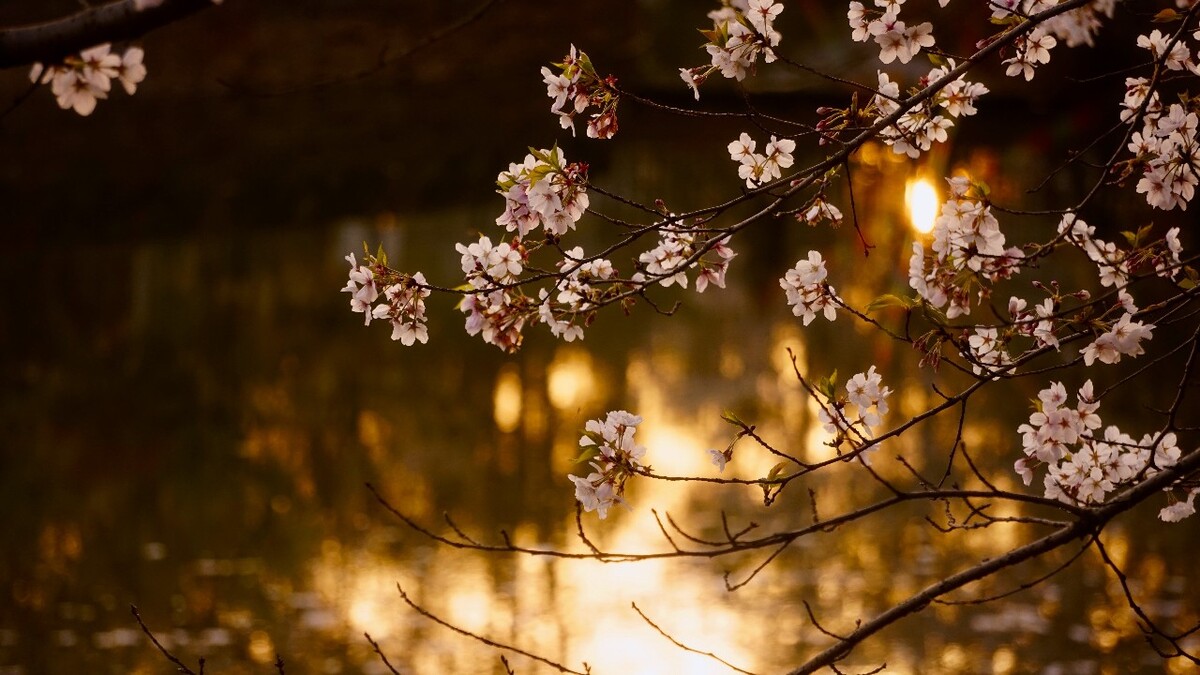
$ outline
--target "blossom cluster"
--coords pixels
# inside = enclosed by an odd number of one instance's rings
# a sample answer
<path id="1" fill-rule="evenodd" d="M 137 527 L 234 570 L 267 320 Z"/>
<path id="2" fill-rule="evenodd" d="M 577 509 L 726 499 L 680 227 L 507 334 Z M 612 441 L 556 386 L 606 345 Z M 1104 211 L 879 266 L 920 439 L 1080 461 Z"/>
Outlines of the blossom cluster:
<path id="1" fill-rule="evenodd" d="M 984 85 L 966 80 L 959 76 L 939 90 L 936 94 L 904 112 L 894 123 L 880 132 L 879 136 L 897 154 L 903 154 L 914 159 L 937 143 L 946 142 L 948 135 L 947 130 L 954 126 L 954 118 L 976 114 L 976 99 L 990 91 Z M 878 120 L 887 117 L 900 109 L 900 95 L 899 84 L 891 80 L 887 73 L 878 72 L 878 93 L 873 97 L 871 109 Z M 949 58 L 944 64 L 929 71 L 909 93 L 914 94 L 948 75 L 958 64 Z M 823 120 L 822 129 L 829 127 L 832 121 Z"/>
<path id="2" fill-rule="evenodd" d="M 523 330 L 527 322 L 536 322 L 537 318 L 536 308 L 528 297 L 521 292 L 510 289 L 499 288 L 490 291 L 465 294 L 459 305 L 459 309 L 467 315 L 465 321 L 465 331 L 471 336 L 480 335 L 485 343 L 492 344 L 505 351 L 511 353 L 519 349 L 523 341 Z"/>
<path id="3" fill-rule="evenodd" d="M 814 226 L 822 222 L 828 221 L 834 228 L 839 227 L 843 219 L 843 215 L 840 209 L 825 198 L 823 194 L 818 194 L 802 212 L 797 212 L 795 216 L 797 220 Z"/>
<path id="4" fill-rule="evenodd" d="M 494 246 L 489 237 L 481 235 L 478 241 L 469 245 L 459 243 L 454 246 L 461 255 L 460 264 L 468 284 L 475 289 L 481 289 L 500 284 L 507 284 L 516 280 L 523 270 L 523 263 L 525 259 L 525 249 L 516 238 L 512 243 L 504 242 Z"/>
<path id="5" fill-rule="evenodd" d="M 120 55 L 113 53 L 108 42 L 67 57 L 59 64 L 44 65 L 40 63 L 34 63 L 28 76 L 32 82 L 49 85 L 60 108 L 73 110 L 81 116 L 88 116 L 93 112 L 99 100 L 106 99 L 112 88 L 112 80 L 118 80 L 128 95 L 136 93 L 137 85 L 144 80 L 147 70 L 143 63 L 144 51 L 138 47 L 129 47 Z"/>
<path id="6" fill-rule="evenodd" d="M 520 264 L 516 259 L 520 246 L 502 244 L 489 250 L 484 244 L 491 244 L 485 236 L 478 243 L 464 248 L 463 267 L 476 270 L 468 273 L 468 280 L 476 290 L 465 295 L 458 308 L 466 314 L 465 329 L 470 336 L 480 335 L 485 342 L 496 346 L 507 352 L 515 352 L 522 345 L 524 327 L 545 322 L 553 335 L 568 342 L 583 338 L 584 327 L 590 323 L 600 305 L 623 289 L 611 262 L 599 257 L 588 258 L 580 246 L 569 250 L 557 265 L 559 273 L 551 290 L 540 289 L 536 300 L 514 285 Z M 508 276 L 490 276 L 491 281 L 509 285 L 495 286 L 478 270 L 488 263 L 480 261 L 480 256 L 492 256 L 499 272 Z"/>
<path id="7" fill-rule="evenodd" d="M 1079 352 L 1086 367 L 1095 363 L 1116 364 L 1125 356 L 1135 357 L 1144 353 L 1143 342 L 1152 339 L 1155 326 L 1136 319 L 1140 310 L 1126 287 L 1131 274 L 1140 267 L 1152 267 L 1160 277 L 1175 279 L 1184 268 L 1180 258 L 1182 250 L 1178 228 L 1170 228 L 1161 240 L 1142 243 L 1139 239 L 1147 233 L 1125 233 L 1131 242 L 1139 242 L 1132 251 L 1126 251 L 1093 236 L 1095 229 L 1071 212 L 1061 219 L 1058 230 L 1059 239 L 1083 251 L 1096 267 L 1101 287 L 1114 287 L 1117 291 L 1116 301 L 1104 311 L 1091 317 L 1088 324 L 1095 332 L 1095 338 Z M 1069 293 L 1061 292 L 1056 281 L 1046 285 L 1036 281 L 1033 285 L 1049 295 L 1031 308 L 1026 299 L 1013 295 L 1008 302 L 1009 326 L 976 326 L 962 349 L 976 374 L 991 374 L 1013 363 L 1009 348 L 1010 341 L 1017 336 L 1030 338 L 1033 349 L 1060 348 L 1059 331 L 1071 323 L 1063 309 L 1063 302 L 1069 298 L 1084 302 L 1090 300 L 1092 294 L 1085 289 Z M 964 313 L 969 313 L 969 298 L 959 286 Z"/>
<path id="8" fill-rule="evenodd" d="M 724 289 L 726 272 L 730 261 L 737 254 L 728 244 L 729 236 L 717 237 L 698 234 L 695 229 L 679 225 L 664 225 L 660 232 L 660 238 L 655 248 L 640 254 L 638 260 L 640 271 L 634 274 L 631 280 L 637 283 L 657 280 L 660 285 L 667 287 L 676 284 L 687 289 L 689 281 L 687 271 L 693 268 L 699 268 L 695 283 L 696 292 L 703 293 L 710 284 Z M 698 260 L 693 260 L 700 251 L 706 251 Z"/>
<path id="9" fill-rule="evenodd" d="M 558 115 L 561 126 L 575 133 L 575 116 L 587 112 L 590 107 L 597 110 L 589 115 L 586 132 L 589 138 L 611 139 L 618 130 L 618 122 L 616 113 L 620 98 L 616 85 L 616 78 L 611 75 L 603 78 L 598 75 L 586 53 L 577 50 L 572 44 L 570 50 L 561 63 L 552 64 L 558 72 L 551 71 L 547 66 L 541 69 L 548 96 L 554 100 L 550 110 Z"/>
<path id="10" fill-rule="evenodd" d="M 778 139 L 773 134 L 761 153 L 755 153 L 756 141 L 751 138 L 748 133 L 742 132 L 739 139 L 729 143 L 727 149 L 732 160 L 739 163 L 738 176 L 744 180 L 747 188 L 754 188 L 782 177 L 782 170 L 791 167 L 795 161 L 792 154 L 796 146 L 795 141 L 786 138 Z"/>
<path id="11" fill-rule="evenodd" d="M 1062 322 L 1055 317 L 1059 304 L 1058 298 L 1047 297 L 1033 307 L 1032 312 L 1027 309 L 1028 303 L 1025 299 L 1014 296 L 1009 299 L 1008 308 L 1016 333 L 1032 339 L 1036 349 L 1051 347 L 1058 351 L 1060 345 L 1057 332 Z M 1085 290 L 1075 294 L 1082 300 L 1091 296 Z"/>
<path id="12" fill-rule="evenodd" d="M 827 405 L 822 405 L 817 417 L 825 431 L 836 437 L 829 443 L 835 447 L 848 438 L 854 444 L 854 437 L 872 438 L 873 429 L 882 425 L 884 416 L 889 412 L 888 398 L 893 391 L 882 384 L 882 379 L 875 366 L 871 366 L 866 372 L 856 374 L 845 384 L 845 396 L 835 397 L 827 393 Z M 869 462 L 865 455 L 863 460 Z"/>
<path id="13" fill-rule="evenodd" d="M 1099 335 L 1095 340 L 1085 347 L 1082 353 L 1085 365 L 1090 366 L 1096 361 L 1108 364 L 1118 363 L 1123 355 L 1135 357 L 1145 352 L 1140 342 L 1151 339 L 1154 325 L 1132 320 L 1134 313 L 1126 311 L 1110 326 L 1109 330 Z"/>
<path id="14" fill-rule="evenodd" d="M 1127 286 L 1131 274 L 1141 266 L 1152 266 L 1156 274 L 1162 278 L 1175 279 L 1183 269 L 1181 257 L 1182 249 L 1178 227 L 1170 228 L 1160 241 L 1143 244 L 1140 240 L 1144 233 L 1126 233 L 1126 237 L 1140 244 L 1130 251 L 1118 247 L 1116 243 L 1102 240 L 1095 236 L 1095 229 L 1073 213 L 1067 213 L 1061 220 L 1058 228 L 1059 236 L 1083 252 L 1097 267 L 1100 286 L 1123 289 Z M 1136 312 L 1131 299 L 1123 302 L 1128 312 Z"/>
<path id="15" fill-rule="evenodd" d="M 989 375 L 1013 363 L 1006 348 L 1007 335 L 1001 334 L 998 328 L 987 326 L 977 326 L 969 337 L 967 342 L 970 359 L 973 371 L 977 376 L 985 373 Z"/>
<path id="16" fill-rule="evenodd" d="M 1011 77 L 1023 76 L 1026 81 L 1032 80 L 1035 74 L 1035 69 L 1039 66 L 1050 62 L 1050 52 L 1057 44 L 1055 37 L 1049 34 L 1044 27 L 1038 26 L 1028 33 L 1017 38 L 1014 44 L 1016 54 L 1002 62 L 1007 66 L 1005 74 Z"/>
<path id="17" fill-rule="evenodd" d="M 1198 116 L 1196 112 L 1190 111 L 1180 104 L 1171 104 L 1165 114 L 1160 109 L 1152 110 L 1148 107 L 1143 117 L 1143 128 L 1131 136 L 1128 149 L 1134 156 L 1134 162 L 1142 167 L 1142 175 L 1136 186 L 1137 192 L 1145 194 L 1146 201 L 1152 207 L 1164 210 L 1179 208 L 1184 211 L 1193 197 L 1200 177 L 1197 172 L 1200 165 L 1200 143 L 1197 139 Z M 1135 82 L 1132 87 L 1135 91 L 1144 85 Z"/>
<path id="18" fill-rule="evenodd" d="M 713 22 L 713 30 L 701 31 L 710 41 L 704 46 L 711 59 L 710 65 L 692 68 L 680 68 L 681 79 L 693 90 L 698 101 L 699 87 L 713 72 L 720 72 L 723 77 L 740 81 L 753 69 L 759 57 L 766 63 L 773 63 L 777 58 L 774 48 L 780 44 L 781 36 L 774 26 L 774 22 L 784 9 L 782 3 L 771 0 L 723 0 L 724 4 L 721 9 L 709 12 L 708 16 Z"/>
<path id="19" fill-rule="evenodd" d="M 906 64 L 923 48 L 927 49 L 934 46 L 935 40 L 932 34 L 932 23 L 925 22 L 912 26 L 907 26 L 899 17 L 904 0 L 875 0 L 875 5 L 882 9 L 868 9 L 860 2 L 850 2 L 847 16 L 854 41 L 863 42 L 873 39 L 880 48 L 879 60 L 886 65 L 896 60 Z M 940 0 L 940 5 L 945 6 L 949 0 Z"/>
<path id="20" fill-rule="evenodd" d="M 1145 434 L 1141 439 L 1135 439 L 1111 424 L 1101 434 L 1097 433 L 1103 425 L 1092 382 L 1088 379 L 1078 391 L 1074 407 L 1067 406 L 1068 394 L 1063 383 L 1055 382 L 1039 393 L 1035 412 L 1016 430 L 1021 434 L 1024 455 L 1013 467 L 1027 485 L 1031 484 L 1035 470 L 1043 465 L 1048 469 L 1043 481 L 1044 497 L 1072 504 L 1087 505 L 1103 503 L 1109 494 L 1140 481 L 1174 465 L 1182 455 L 1174 433 Z M 1161 510 L 1160 517 L 1165 520 L 1177 520 L 1188 515 L 1186 507 L 1173 506 Z M 1191 506 L 1194 495 L 1190 493 L 1185 504 Z"/>
<path id="21" fill-rule="evenodd" d="M 841 300 L 837 296 L 834 288 L 826 282 L 827 272 L 824 261 L 819 251 L 811 250 L 806 259 L 799 260 L 793 268 L 788 270 L 780 281 L 780 286 L 785 291 L 787 302 L 795 315 L 802 318 L 804 325 L 809 325 L 818 313 L 822 313 L 827 320 L 832 321 L 836 319 L 836 309 Z"/>
<path id="22" fill-rule="evenodd" d="M 583 338 L 583 326 L 590 321 L 596 308 L 612 291 L 615 286 L 608 282 L 615 280 L 617 273 L 611 261 L 601 258 L 587 259 L 582 248 L 577 246 L 565 253 L 566 257 L 558 263 L 557 268 L 562 275 L 555 285 L 556 294 L 552 301 L 550 292 L 543 288 L 539 293 L 538 317 L 550 328 L 553 335 L 569 342 Z"/>
<path id="23" fill-rule="evenodd" d="M 608 412 L 604 420 L 596 419 L 586 421 L 584 434 L 578 443 L 591 456 L 589 464 L 592 470 L 586 477 L 574 475 L 568 476 L 575 486 L 575 498 L 587 512 L 596 511 L 601 519 L 606 518 L 609 509 L 616 504 L 628 506 L 623 497 L 626 482 L 633 474 L 649 469 L 641 462 L 647 450 L 634 442 L 634 436 L 637 426 L 643 422 L 641 417 L 622 410 Z"/>
<path id="24" fill-rule="evenodd" d="M 1124 288 L 1127 284 L 1133 261 L 1113 242 L 1108 242 L 1095 237 L 1095 229 L 1073 213 L 1067 213 L 1060 221 L 1058 228 L 1059 235 L 1084 253 L 1097 267 L 1101 286 L 1106 287 Z"/>
<path id="25" fill-rule="evenodd" d="M 1132 124 L 1140 118 L 1142 127 L 1131 135 L 1127 148 L 1134 158 L 1128 162 L 1130 169 L 1141 168 L 1142 175 L 1136 186 L 1137 193 L 1144 193 L 1148 204 L 1162 210 L 1185 209 L 1193 197 L 1200 178 L 1197 167 L 1200 160 L 1200 146 L 1197 141 L 1197 107 L 1193 99 L 1185 95 L 1165 109 L 1155 83 L 1144 77 L 1128 77 L 1126 81 L 1126 92 L 1122 103 L 1121 120 Z M 1200 74 L 1200 61 L 1182 39 L 1172 40 L 1157 29 L 1137 37 L 1137 46 L 1148 51 L 1155 64 L 1167 72 Z M 1193 41 L 1200 41 L 1200 30 L 1191 35 Z"/>
<path id="26" fill-rule="evenodd" d="M 428 340 L 424 300 L 431 294 L 424 275 L 419 272 L 412 275 L 396 275 L 386 267 L 386 260 L 379 260 L 369 254 L 365 265 L 360 265 L 352 252 L 346 258 L 350 265 L 348 283 L 341 291 L 352 294 L 350 302 L 352 311 L 364 314 L 364 324 L 369 325 L 372 319 L 388 320 L 393 328 L 391 338 L 409 346 L 418 341 L 425 344 Z M 382 295 L 383 301 L 375 304 Z"/>
<path id="27" fill-rule="evenodd" d="M 961 177 L 948 179 L 951 193 L 934 224 L 931 250 L 927 252 L 921 242 L 914 242 L 909 265 L 909 285 L 934 308 L 946 307 L 946 317 L 953 318 L 971 313 L 972 282 L 979 285 L 979 299 L 983 299 L 991 291 L 984 283 L 990 284 L 1013 275 L 1025 254 L 1018 247 L 1005 247 L 1005 238 L 989 205 L 974 195 L 984 189 Z"/>
<path id="28" fill-rule="evenodd" d="M 1096 0 L 1091 3 L 1048 19 L 1016 38 L 1011 47 L 1011 56 L 1003 60 L 1007 76 L 1022 76 L 1027 80 L 1032 80 L 1036 68 L 1049 62 L 1050 52 L 1061 40 L 1068 46 L 1091 45 L 1103 17 L 1112 18 L 1116 0 Z M 910 26 L 899 17 L 905 0 L 874 0 L 872 7 L 856 0 L 848 4 L 847 18 L 853 40 L 859 42 L 874 41 L 880 49 L 878 59 L 886 65 L 893 62 L 908 63 L 923 49 L 930 49 L 936 44 L 930 22 L 924 22 Z M 1057 0 L 993 0 L 987 4 L 992 8 L 991 21 L 1008 29 L 1029 17 L 1053 8 L 1058 4 Z M 941 7 L 947 6 L 950 0 L 938 0 Z"/>
<path id="29" fill-rule="evenodd" d="M 1006 75 L 1011 77 L 1022 76 L 1027 82 L 1033 78 L 1038 67 L 1049 63 L 1051 57 L 1050 53 L 1061 41 L 1069 47 L 1093 44 L 1094 37 L 1102 23 L 1102 18 L 1112 18 L 1116 4 L 1116 0 L 1095 0 L 1090 3 L 1050 18 L 1023 35 L 1019 36 L 1013 45 L 1013 55 L 1003 61 L 1006 66 Z M 991 21 L 1003 25 L 1012 25 L 1032 16 L 1051 9 L 1060 3 L 1056 0 L 1000 0 L 989 3 L 993 9 Z"/>
<path id="30" fill-rule="evenodd" d="M 501 172 L 497 178 L 498 191 L 505 199 L 505 210 L 496 220 L 496 224 L 516 232 L 519 240 L 541 225 L 549 236 L 561 236 L 574 227 L 590 204 L 586 188 L 587 165 L 579 163 L 567 163 L 561 148 L 554 148 L 530 151 L 521 164 L 512 163 L 507 171 Z"/>

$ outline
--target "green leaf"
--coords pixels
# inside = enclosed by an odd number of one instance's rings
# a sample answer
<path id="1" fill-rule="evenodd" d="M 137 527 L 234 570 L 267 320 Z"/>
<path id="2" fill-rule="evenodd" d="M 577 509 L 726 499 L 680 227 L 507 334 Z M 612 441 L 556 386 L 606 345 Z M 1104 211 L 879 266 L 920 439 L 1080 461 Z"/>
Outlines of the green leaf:
<path id="1" fill-rule="evenodd" d="M 781 474 L 786 467 L 786 463 L 780 462 L 773 466 L 770 470 L 767 475 L 767 480 L 773 480 Z"/>
<path id="2" fill-rule="evenodd" d="M 383 248 L 382 243 L 380 243 L 377 250 L 375 257 L 378 264 L 386 266 L 387 264 L 387 255 Z"/>
<path id="3" fill-rule="evenodd" d="M 939 54 L 937 54 L 930 52 L 926 52 L 928 58 L 931 63 L 936 67 L 944 67 L 948 65 L 946 59 Z"/>
<path id="4" fill-rule="evenodd" d="M 586 53 L 581 50 L 578 53 L 577 62 L 584 73 L 592 78 L 599 78 L 590 59 Z"/>
<path id="5" fill-rule="evenodd" d="M 1140 246 L 1141 242 L 1147 241 L 1149 238 L 1153 227 L 1153 223 L 1148 223 L 1148 224 L 1139 229 L 1136 236 L 1137 242 L 1135 246 Z"/>
<path id="6" fill-rule="evenodd" d="M 831 401 L 836 399 L 835 389 L 838 376 L 837 369 L 831 375 L 818 381 L 817 386 L 818 392 L 824 395 L 827 399 Z"/>
<path id="7" fill-rule="evenodd" d="M 736 414 L 728 410 L 724 410 L 721 416 L 722 420 L 730 424 L 743 428 L 747 426 Z"/>
<path id="8" fill-rule="evenodd" d="M 595 455 L 597 451 L 595 446 L 588 446 L 575 458 L 574 463 L 579 464 L 586 462 Z"/>
<path id="9" fill-rule="evenodd" d="M 947 326 L 949 323 L 949 319 L 943 311 L 927 303 L 922 304 L 922 305 L 926 319 L 935 324 L 941 326 Z"/>
<path id="10" fill-rule="evenodd" d="M 914 301 L 910 298 L 901 297 L 893 294 L 885 294 L 880 296 L 870 303 L 866 308 L 866 312 L 869 314 L 882 309 L 890 307 L 901 307 L 905 309 L 911 309 L 914 305 Z"/>
<path id="11" fill-rule="evenodd" d="M 1137 237 L 1138 235 L 1133 232 L 1129 231 L 1121 231 L 1120 233 L 1129 245 L 1130 246 L 1136 248 L 1137 246 Z"/>
<path id="12" fill-rule="evenodd" d="M 541 180 L 547 176 L 555 172 L 554 168 L 546 164 L 540 164 L 527 173 L 530 183 L 530 189 L 534 186 Z"/>

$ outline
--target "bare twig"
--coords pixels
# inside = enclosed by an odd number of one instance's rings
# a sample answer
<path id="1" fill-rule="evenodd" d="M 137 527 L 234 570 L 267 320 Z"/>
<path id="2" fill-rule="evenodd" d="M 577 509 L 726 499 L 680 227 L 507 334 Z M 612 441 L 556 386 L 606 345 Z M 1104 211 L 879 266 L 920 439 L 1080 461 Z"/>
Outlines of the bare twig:
<path id="1" fill-rule="evenodd" d="M 199 671 L 194 671 L 186 665 L 163 646 L 148 627 L 141 617 L 136 605 L 130 605 L 130 609 L 133 616 L 141 628 L 153 644 L 165 658 L 177 667 L 178 672 L 188 675 L 203 675 L 204 671 L 205 661 L 202 657 L 199 660 Z"/>
<path id="2" fill-rule="evenodd" d="M 383 663 L 393 675 L 401 675 L 391 664 L 379 645 L 368 633 L 364 632 L 364 637 L 372 647 L 373 651 L 378 655 Z"/>
<path id="3" fill-rule="evenodd" d="M 649 618 L 637 605 L 636 603 L 632 603 L 632 607 L 646 623 L 656 630 L 661 635 L 677 647 L 685 651 L 707 657 L 716 661 L 736 672 L 746 675 L 754 675 L 754 672 L 737 667 L 713 653 L 700 650 L 689 646 L 679 641 Z"/>
<path id="4" fill-rule="evenodd" d="M 512 652 L 552 667 L 560 672 L 578 675 L 587 675 L 591 669 L 585 664 L 583 665 L 584 671 L 578 671 L 546 658 L 518 648 L 495 641 L 452 624 L 438 617 L 414 602 L 397 583 L 397 591 L 404 602 L 415 611 L 438 624 L 460 634 L 492 647 Z"/>

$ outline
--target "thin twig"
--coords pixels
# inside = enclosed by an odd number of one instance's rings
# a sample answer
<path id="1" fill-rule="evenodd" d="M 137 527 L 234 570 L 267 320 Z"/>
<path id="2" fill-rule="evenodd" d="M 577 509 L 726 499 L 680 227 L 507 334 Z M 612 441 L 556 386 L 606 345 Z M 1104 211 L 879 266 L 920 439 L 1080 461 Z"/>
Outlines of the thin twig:
<path id="1" fill-rule="evenodd" d="M 205 660 L 202 658 L 199 659 L 199 673 L 192 670 L 170 652 L 162 645 L 142 619 L 136 605 L 130 605 L 130 609 L 133 616 L 143 631 L 163 656 L 177 667 L 179 672 L 188 675 L 203 675 Z"/>
<path id="2" fill-rule="evenodd" d="M 383 663 L 393 675 L 401 675 L 392 665 L 376 641 L 368 633 L 364 632 L 363 635 L 372 647 L 374 652 L 379 656 Z"/>
<path id="3" fill-rule="evenodd" d="M 713 653 L 700 650 L 689 646 L 679 641 L 650 619 L 634 602 L 632 607 L 646 623 L 656 630 L 661 635 L 677 647 L 685 651 L 707 657 L 716 661 L 736 672 L 746 675 L 756 675 L 752 672 L 738 667 L 732 664 Z"/>
<path id="4" fill-rule="evenodd" d="M 415 611 L 436 623 L 460 634 L 492 647 L 512 652 L 547 665 L 561 672 L 577 675 L 588 675 L 590 668 L 584 663 L 584 671 L 578 671 L 546 658 L 510 645 L 497 642 L 486 637 L 466 630 L 443 620 L 417 604 L 408 596 L 398 583 L 396 588 L 403 601 Z"/>

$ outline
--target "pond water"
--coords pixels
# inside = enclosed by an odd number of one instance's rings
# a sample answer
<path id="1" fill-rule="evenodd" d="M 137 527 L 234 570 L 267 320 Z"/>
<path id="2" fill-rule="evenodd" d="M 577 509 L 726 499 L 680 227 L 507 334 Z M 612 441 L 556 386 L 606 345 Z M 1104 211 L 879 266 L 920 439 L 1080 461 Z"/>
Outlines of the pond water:
<path id="1" fill-rule="evenodd" d="M 865 259 L 850 228 L 818 230 L 783 221 L 743 238 L 725 291 L 687 295 L 674 317 L 639 306 L 631 317 L 603 315 L 581 343 L 563 344 L 538 329 L 513 357 L 465 336 L 452 298 L 430 300 L 430 345 L 404 348 L 346 310 L 344 254 L 382 241 L 395 265 L 452 285 L 458 270 L 452 243 L 489 231 L 502 205 L 486 181 L 523 152 L 524 139 L 471 158 L 474 136 L 446 153 L 461 158 L 472 188 L 386 198 L 397 185 L 435 183 L 401 161 L 363 179 L 356 164 L 334 168 L 326 185 L 309 180 L 324 156 L 318 147 L 289 175 L 286 152 L 254 164 L 265 149 L 301 141 L 257 128 L 255 145 L 204 154 L 197 139 L 171 140 L 178 152 L 202 154 L 164 176 L 175 154 L 123 178 L 124 159 L 106 160 L 86 195 L 104 194 L 91 218 L 71 199 L 60 221 L 46 196 L 79 183 L 82 170 L 39 164 L 32 140 L 9 138 L 18 159 L 38 168 L 13 190 L 14 244 L 0 254 L 3 296 L 0 494 L 8 520 L 0 547 L 0 576 L 9 588 L 0 606 L 0 674 L 165 672 L 169 667 L 129 614 L 133 604 L 164 645 L 191 666 L 203 655 L 208 673 L 268 673 L 278 653 L 291 673 L 388 672 L 362 633 L 369 632 L 400 673 L 505 672 L 498 651 L 432 623 L 403 604 L 397 586 L 424 608 L 466 630 L 598 673 L 730 672 L 716 661 L 675 648 L 635 612 L 633 604 L 676 639 L 753 672 L 783 671 L 829 643 L 808 617 L 806 602 L 826 629 L 840 633 L 946 574 L 1007 550 L 1032 533 L 997 527 L 986 537 L 940 534 L 923 519 L 940 512 L 923 504 L 794 543 L 738 592 L 726 592 L 722 575 L 742 581 L 771 554 L 615 563 L 468 552 L 436 544 L 389 515 L 365 485 L 370 482 L 392 505 L 438 532 L 450 532 L 442 514 L 480 541 L 579 551 L 570 481 L 582 423 L 618 407 L 646 417 L 638 435 L 656 472 L 671 475 L 716 475 L 706 453 L 733 438 L 721 412 L 731 409 L 767 438 L 811 461 L 830 456 L 812 407 L 794 375 L 788 349 L 806 374 L 855 373 L 875 363 L 897 393 L 890 423 L 927 408 L 935 396 L 908 349 L 844 318 L 803 329 L 785 305 L 777 278 L 812 246 L 823 249 L 837 290 L 854 305 L 905 287 L 909 241 L 902 196 L 911 170 L 872 147 L 853 166 L 864 234 L 877 248 Z M 1161 673 L 1169 668 L 1147 648 L 1115 582 L 1088 552 L 1063 575 L 993 605 L 938 606 L 897 625 L 856 651 L 846 668 L 895 672 Z M 703 197 L 737 194 L 724 142 L 696 143 L 695 130 L 635 109 L 627 114 L 619 146 L 569 145 L 568 157 L 592 160 L 596 184 L 690 209 Z M 608 551 L 649 552 L 669 549 L 653 514 L 669 515 L 695 536 L 719 536 L 723 513 L 735 529 L 752 521 L 765 531 L 803 526 L 813 519 L 808 494 L 796 486 L 768 508 L 755 488 L 642 481 L 630 484 L 631 510 L 582 518 L 590 537 Z M 1121 519 L 1105 538 L 1160 616 L 1197 621 L 1196 523 L 1157 525 L 1151 505 Z M 963 438 L 981 465 L 1016 490 L 1017 429 L 1041 383 L 1029 380 L 979 398 Z M 963 167 L 987 177 L 1001 197 L 1028 187 L 1001 177 L 1044 173 L 1045 136 L 935 156 L 929 170 Z M 835 513 L 882 495 L 856 466 L 846 465 L 810 483 L 823 513 Z M 887 449 L 934 473 L 958 419 L 935 419 Z M 1068 561 L 1071 549 L 971 589 L 963 599 L 1007 591 Z M 743 443 L 727 472 L 747 478 L 766 474 L 775 459 Z M 229 119 L 269 124 L 290 103 L 239 101 Z M 1139 406 L 1172 392 L 1132 391 L 1112 403 L 1138 435 Z M 185 104 L 169 95 L 139 114 L 139 133 L 161 132 L 147 117 Z M 197 175 L 219 159 L 238 169 L 200 191 Z M 52 103 L 41 99 L 19 109 L 9 125 L 29 124 Z M 84 145 L 88 158 L 118 154 L 119 136 Z M 542 672 L 542 665 L 508 654 L 516 672 Z M 599 227 L 578 239 L 590 251 L 603 239 Z M 181 123 L 189 133 L 204 128 L 195 110 Z M 357 137 L 366 165 L 381 151 Z M 304 101 L 315 120 L 329 100 Z M 68 120 L 74 141 L 92 133 Z M 879 470 L 899 477 L 903 469 L 883 461 Z M 544 117 L 533 137 L 552 137 Z M 1002 114 L 975 129 L 1002 128 Z M 1046 196 L 1071 187 L 1065 175 Z M 416 114 L 394 101 L 397 116 Z"/>

